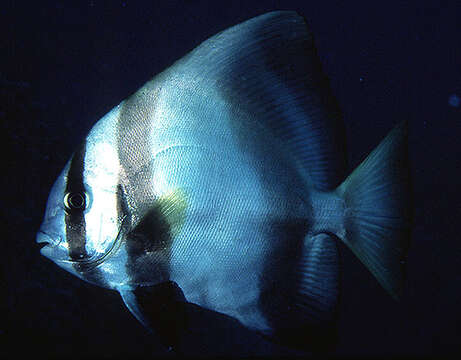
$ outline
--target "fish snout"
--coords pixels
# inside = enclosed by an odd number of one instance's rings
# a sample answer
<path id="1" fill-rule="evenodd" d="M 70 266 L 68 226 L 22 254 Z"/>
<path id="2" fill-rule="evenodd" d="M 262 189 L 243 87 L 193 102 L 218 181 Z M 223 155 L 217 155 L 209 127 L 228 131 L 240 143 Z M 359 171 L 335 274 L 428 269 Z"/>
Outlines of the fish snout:
<path id="1" fill-rule="evenodd" d="M 58 245 L 60 244 L 62 240 L 62 236 L 55 234 L 56 235 L 51 235 L 41 230 L 39 230 L 36 237 L 36 243 L 43 243 L 47 244 L 45 246 L 49 245 L 53 247 Z"/>

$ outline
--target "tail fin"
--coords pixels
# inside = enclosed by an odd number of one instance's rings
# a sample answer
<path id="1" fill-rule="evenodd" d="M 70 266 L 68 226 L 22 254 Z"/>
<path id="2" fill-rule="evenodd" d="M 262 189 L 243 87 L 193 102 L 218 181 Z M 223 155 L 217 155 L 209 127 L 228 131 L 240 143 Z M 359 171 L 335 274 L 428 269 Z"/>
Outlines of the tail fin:
<path id="1" fill-rule="evenodd" d="M 337 192 L 344 198 L 346 207 L 344 223 L 346 231 L 344 241 L 360 260 L 373 274 L 384 288 L 397 300 L 400 296 L 403 286 L 405 257 L 409 243 L 411 215 L 411 195 L 407 145 L 407 121 L 396 126 L 379 145 L 352 173 L 338 188 Z"/>

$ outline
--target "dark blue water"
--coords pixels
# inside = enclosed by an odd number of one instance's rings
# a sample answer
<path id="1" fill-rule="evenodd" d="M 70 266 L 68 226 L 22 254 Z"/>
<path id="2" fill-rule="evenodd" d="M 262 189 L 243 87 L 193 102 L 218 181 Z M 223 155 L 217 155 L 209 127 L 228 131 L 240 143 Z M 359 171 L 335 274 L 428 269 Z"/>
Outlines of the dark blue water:
<path id="1" fill-rule="evenodd" d="M 1 352 L 24 353 L 32 349 L 38 356 L 79 357 L 168 355 L 156 339 L 149 336 L 126 309 L 117 293 L 92 286 L 68 274 L 40 255 L 34 239 L 41 221 L 50 187 L 74 149 L 94 122 L 149 79 L 211 35 L 239 22 L 271 10 L 292 9 L 306 17 L 314 34 L 320 58 L 344 113 L 348 142 L 349 165 L 352 169 L 369 153 L 396 123 L 405 118 L 410 120 L 409 146 L 415 197 L 415 222 L 408 262 L 408 276 L 405 293 L 400 303 L 394 302 L 346 248 L 342 245 L 343 276 L 336 345 L 330 354 L 340 356 L 428 356 L 461 354 L 461 246 L 460 235 L 461 213 L 459 185 L 461 177 L 461 11 L 456 2 L 420 1 L 353 2 L 339 1 L 92 1 L 5 1 L 0 8 L 0 120 L 2 143 L 8 146 L 2 153 L 1 200 L 1 278 L 2 288 L 0 324 Z M 271 344 L 232 321 L 206 316 L 199 317 L 182 350 L 187 355 L 225 355 L 236 356 L 294 354 L 291 350 Z"/>

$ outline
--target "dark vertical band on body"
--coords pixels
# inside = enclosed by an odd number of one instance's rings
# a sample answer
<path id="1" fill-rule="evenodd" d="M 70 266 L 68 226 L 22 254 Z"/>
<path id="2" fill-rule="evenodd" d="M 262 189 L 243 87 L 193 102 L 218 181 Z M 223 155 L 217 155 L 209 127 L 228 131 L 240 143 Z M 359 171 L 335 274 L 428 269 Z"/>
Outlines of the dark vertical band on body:
<path id="1" fill-rule="evenodd" d="M 81 260 L 86 258 L 87 254 L 85 246 L 86 240 L 86 227 L 84 213 L 84 206 L 81 208 L 67 208 L 65 220 L 66 226 L 66 237 L 69 248 L 69 255 L 72 260 Z M 65 190 L 66 194 L 81 194 L 85 199 L 84 172 L 84 164 L 86 149 L 86 141 L 84 141 L 78 150 L 74 154 L 72 158 L 67 176 L 66 188 Z"/>
<path id="2" fill-rule="evenodd" d="M 155 119 L 150 118 L 158 100 L 158 91 L 152 82 L 149 82 L 134 94 L 123 102 L 120 112 L 117 130 L 117 140 L 119 161 L 124 170 L 124 177 L 119 187 L 118 197 L 119 211 L 127 213 L 130 224 L 130 231 L 126 234 L 125 243 L 127 253 L 126 272 L 134 283 L 149 283 L 154 279 L 167 279 L 169 271 L 170 245 L 164 251 L 165 244 L 171 244 L 171 234 L 167 223 L 155 205 L 156 196 L 152 186 L 152 145 L 151 141 L 152 133 L 152 123 Z"/>
<path id="3" fill-rule="evenodd" d="M 96 266 L 98 263 L 92 262 L 86 249 L 87 238 L 85 216 L 85 209 L 88 207 L 86 195 L 88 191 L 85 186 L 84 177 L 86 150 L 86 141 L 85 139 L 72 157 L 67 176 L 65 192 L 70 200 L 74 196 L 81 196 L 82 203 L 77 202 L 77 206 L 67 206 L 65 219 L 66 229 L 66 237 L 69 249 L 69 256 L 73 262 L 72 264 L 74 268 L 78 273 L 83 274 L 85 280 L 96 285 L 107 287 L 111 286 L 107 282 L 102 271 Z"/>

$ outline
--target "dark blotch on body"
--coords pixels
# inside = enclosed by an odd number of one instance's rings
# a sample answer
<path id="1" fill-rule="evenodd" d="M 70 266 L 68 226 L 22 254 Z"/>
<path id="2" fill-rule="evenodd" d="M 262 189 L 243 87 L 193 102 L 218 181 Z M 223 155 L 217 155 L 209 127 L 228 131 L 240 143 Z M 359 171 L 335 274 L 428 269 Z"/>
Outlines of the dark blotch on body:
<path id="1" fill-rule="evenodd" d="M 128 257 L 127 270 L 132 280 L 136 280 L 137 284 L 145 282 L 150 283 L 152 278 L 167 281 L 169 278 L 169 264 L 172 239 L 171 227 L 160 210 L 158 206 L 154 206 L 148 211 L 134 228 L 127 235 L 127 247 Z"/>

